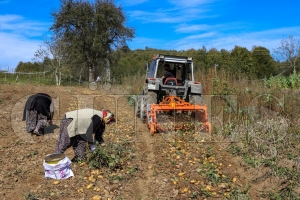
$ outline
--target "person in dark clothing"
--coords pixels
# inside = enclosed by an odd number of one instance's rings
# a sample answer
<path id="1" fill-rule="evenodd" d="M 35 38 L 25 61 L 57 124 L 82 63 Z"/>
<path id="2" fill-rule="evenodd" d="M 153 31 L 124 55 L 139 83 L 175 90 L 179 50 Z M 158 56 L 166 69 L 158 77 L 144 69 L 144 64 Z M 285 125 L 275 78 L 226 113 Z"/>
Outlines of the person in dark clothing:
<path id="1" fill-rule="evenodd" d="M 174 78 L 175 77 L 171 70 L 170 65 L 169 64 L 165 64 L 164 67 L 166 72 L 165 73 L 162 78 L 164 79 L 169 78 L 167 77 Z"/>
<path id="2" fill-rule="evenodd" d="M 26 121 L 26 130 L 28 133 L 32 133 L 39 136 L 44 134 L 44 129 L 47 124 L 52 124 L 52 121 L 54 113 L 54 105 L 51 97 L 47 94 L 41 93 L 37 93 L 37 94 L 30 96 L 26 102 L 23 114 L 23 121 L 27 120 Z"/>
<path id="3" fill-rule="evenodd" d="M 97 141 L 101 146 L 105 146 L 103 138 L 103 134 L 105 130 L 105 126 L 110 123 L 115 122 L 114 115 L 109 110 L 105 110 L 99 111 L 94 109 L 88 108 L 77 110 L 68 112 L 65 114 L 60 127 L 60 134 L 57 141 L 54 153 L 64 153 L 68 148 L 73 147 L 75 155 L 73 161 L 85 159 L 86 155 L 86 143 L 88 143 L 90 150 L 94 151 L 96 147 L 95 145 Z"/>
<path id="4" fill-rule="evenodd" d="M 174 74 L 173 74 L 169 64 L 165 64 L 164 67 L 166 72 L 165 73 L 162 78 L 163 80 L 163 84 L 167 78 L 174 78 L 175 77 Z"/>

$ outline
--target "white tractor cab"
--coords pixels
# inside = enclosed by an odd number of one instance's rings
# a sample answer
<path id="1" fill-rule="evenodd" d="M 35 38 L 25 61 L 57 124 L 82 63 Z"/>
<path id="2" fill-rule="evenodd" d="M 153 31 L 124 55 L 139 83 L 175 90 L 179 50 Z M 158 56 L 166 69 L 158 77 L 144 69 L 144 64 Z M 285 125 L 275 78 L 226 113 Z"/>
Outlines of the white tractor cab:
<path id="1" fill-rule="evenodd" d="M 159 103 L 165 96 L 172 95 L 179 97 L 184 100 L 191 103 L 202 103 L 201 101 L 202 86 L 200 82 L 194 81 L 194 69 L 192 57 L 174 56 L 157 54 L 152 56 L 152 62 L 147 64 L 147 74 L 143 90 L 143 94 L 156 93 L 157 99 L 155 103 Z M 171 68 L 170 72 L 174 75 L 174 78 L 162 78 L 165 72 L 164 64 L 169 64 L 170 68 Z"/>

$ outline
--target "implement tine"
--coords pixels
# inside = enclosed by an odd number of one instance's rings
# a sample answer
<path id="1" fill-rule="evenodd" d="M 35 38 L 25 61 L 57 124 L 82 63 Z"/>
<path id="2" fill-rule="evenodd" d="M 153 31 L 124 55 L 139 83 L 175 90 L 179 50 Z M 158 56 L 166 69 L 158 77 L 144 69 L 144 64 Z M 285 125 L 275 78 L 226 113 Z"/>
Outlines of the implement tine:
<path id="1" fill-rule="evenodd" d="M 194 111 L 195 115 L 195 118 L 200 122 L 204 124 L 199 130 L 200 131 L 204 129 L 209 132 L 211 132 L 211 126 L 209 122 L 208 121 L 208 116 L 207 109 L 206 105 L 200 106 L 202 105 L 193 105 L 188 102 L 185 101 L 178 97 L 174 96 L 167 96 L 163 101 L 158 104 L 151 104 L 148 109 L 149 114 L 148 127 L 149 128 L 152 135 L 158 131 L 166 131 L 164 128 L 160 127 L 157 116 L 157 114 L 171 112 L 169 111 L 174 111 L 174 114 L 178 113 L 180 114 L 184 113 L 188 113 L 188 115 L 191 115 Z M 183 125 L 181 129 L 177 127 L 174 127 L 174 130 L 179 130 L 183 129 Z"/>

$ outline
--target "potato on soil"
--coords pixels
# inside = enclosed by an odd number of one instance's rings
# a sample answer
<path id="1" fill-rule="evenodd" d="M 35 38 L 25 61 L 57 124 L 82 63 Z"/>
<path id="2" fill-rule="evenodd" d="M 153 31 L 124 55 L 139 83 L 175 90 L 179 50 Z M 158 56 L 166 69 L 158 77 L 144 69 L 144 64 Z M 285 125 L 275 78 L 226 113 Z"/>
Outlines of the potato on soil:
<path id="1" fill-rule="evenodd" d="M 60 183 L 59 181 L 54 181 L 53 185 L 54 183 L 56 185 Z"/>
<path id="2" fill-rule="evenodd" d="M 93 195 L 92 200 L 101 200 L 102 197 L 98 195 L 94 196 Z"/>
<path id="3" fill-rule="evenodd" d="M 94 184 L 90 184 L 86 186 L 87 189 L 91 189 L 93 185 Z"/>

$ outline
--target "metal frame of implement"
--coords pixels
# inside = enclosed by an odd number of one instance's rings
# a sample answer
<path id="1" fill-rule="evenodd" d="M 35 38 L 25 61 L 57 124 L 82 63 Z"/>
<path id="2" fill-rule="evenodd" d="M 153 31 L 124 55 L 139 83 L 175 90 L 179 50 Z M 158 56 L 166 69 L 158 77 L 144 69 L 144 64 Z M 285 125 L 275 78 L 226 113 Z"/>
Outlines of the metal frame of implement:
<path id="1" fill-rule="evenodd" d="M 200 106 L 202 105 L 194 105 L 187 102 L 186 102 L 180 98 L 175 96 L 167 96 L 163 101 L 158 104 L 149 104 L 148 103 L 147 108 L 148 128 L 150 129 L 150 134 L 153 135 L 160 129 L 160 125 L 158 122 L 156 114 L 162 112 L 170 111 L 183 112 L 194 111 L 195 113 L 195 118 L 201 122 L 202 123 L 202 127 L 200 127 L 199 131 L 205 129 L 206 132 L 211 133 L 212 128 L 210 122 L 208 122 L 208 114 L 206 105 Z"/>

